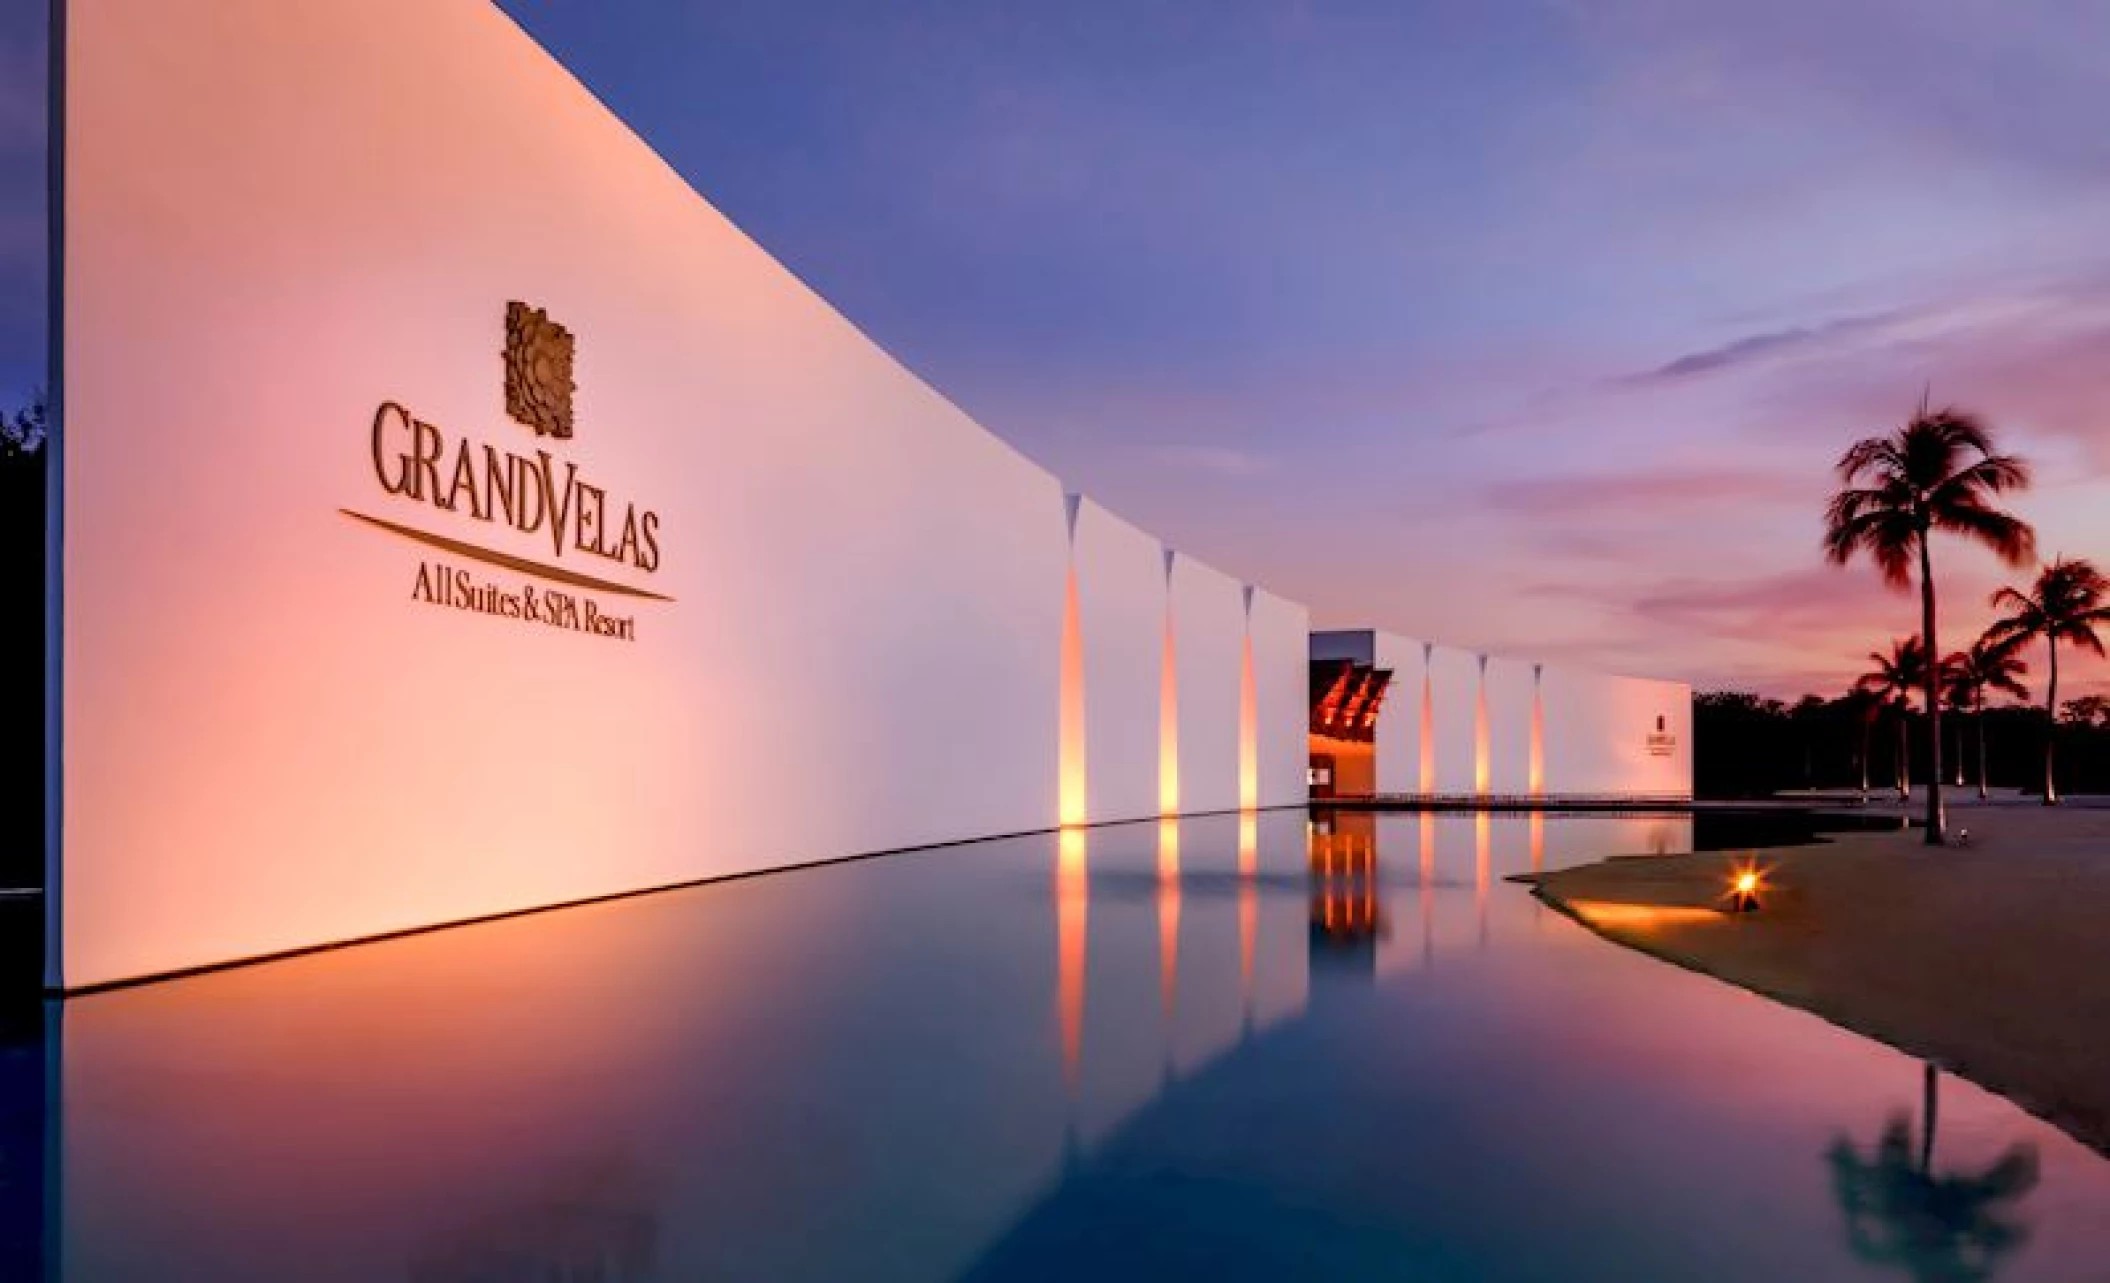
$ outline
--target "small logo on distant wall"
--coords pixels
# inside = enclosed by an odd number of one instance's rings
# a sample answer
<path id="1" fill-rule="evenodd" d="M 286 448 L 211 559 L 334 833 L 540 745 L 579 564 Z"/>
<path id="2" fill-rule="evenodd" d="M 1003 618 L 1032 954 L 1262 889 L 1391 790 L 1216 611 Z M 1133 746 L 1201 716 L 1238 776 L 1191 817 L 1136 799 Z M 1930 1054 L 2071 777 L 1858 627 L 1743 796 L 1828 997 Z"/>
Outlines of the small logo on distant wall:
<path id="1" fill-rule="evenodd" d="M 507 414 L 539 435 L 565 439 L 573 437 L 574 339 L 568 328 L 550 319 L 546 311 L 516 300 L 507 303 L 504 388 Z"/>
<path id="2" fill-rule="evenodd" d="M 1667 731 L 1667 718 L 1660 714 L 1655 717 L 1655 730 L 1646 736 L 1646 747 L 1649 755 L 1659 757 L 1668 757 L 1673 755 L 1677 742 L 1676 737 Z"/>

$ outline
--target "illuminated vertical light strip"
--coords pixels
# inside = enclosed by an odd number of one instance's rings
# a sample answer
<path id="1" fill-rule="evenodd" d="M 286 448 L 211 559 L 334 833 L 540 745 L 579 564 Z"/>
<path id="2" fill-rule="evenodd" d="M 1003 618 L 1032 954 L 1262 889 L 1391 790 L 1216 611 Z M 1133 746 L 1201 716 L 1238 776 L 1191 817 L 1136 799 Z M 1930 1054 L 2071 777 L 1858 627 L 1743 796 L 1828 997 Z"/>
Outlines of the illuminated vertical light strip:
<path id="1" fill-rule="evenodd" d="M 1168 1037 L 1176 1000 L 1180 914 L 1181 910 L 1179 820 L 1173 816 L 1160 819 L 1158 849 L 1158 890 L 1157 901 L 1160 953 L 1161 999 Z"/>
<path id="2" fill-rule="evenodd" d="M 1238 863 L 1239 885 L 1237 906 L 1240 958 L 1240 989 L 1245 1023 L 1250 1027 L 1254 1004 L 1254 964 L 1257 933 L 1257 817 L 1250 808 L 1240 815 L 1238 843 Z"/>
<path id="3" fill-rule="evenodd" d="M 1160 709 L 1159 802 L 1161 816 L 1177 815 L 1179 810 L 1178 709 L 1175 616 L 1173 581 L 1176 553 L 1167 547 L 1164 552 L 1166 594 L 1161 676 Z"/>
<path id="4" fill-rule="evenodd" d="M 1474 789 L 1476 794 L 1483 796 L 1488 795 L 1490 784 L 1490 731 L 1489 727 L 1487 677 L 1488 657 L 1482 653 L 1478 658 L 1478 687 L 1476 696 L 1474 730 Z"/>
<path id="5" fill-rule="evenodd" d="M 1069 828 L 1059 832 L 1056 895 L 1058 947 L 1058 1016 L 1065 1085 L 1074 1099 L 1081 1081 L 1081 1045 L 1084 1011 L 1088 935 L 1089 887 L 1086 834 L 1082 828 Z"/>
<path id="6" fill-rule="evenodd" d="M 1085 722 L 1085 681 L 1080 592 L 1076 558 L 1076 537 L 1081 495 L 1065 495 L 1069 550 L 1060 656 L 1058 820 L 1063 826 L 1085 823 L 1088 815 Z"/>
<path id="7" fill-rule="evenodd" d="M 1250 584 L 1243 587 L 1245 622 L 1241 667 L 1239 721 L 1239 793 L 1241 810 L 1251 811 L 1259 805 L 1257 725 L 1257 694 L 1252 635 L 1252 610 L 1255 590 Z"/>
<path id="8" fill-rule="evenodd" d="M 1436 781 L 1435 760 L 1435 716 L 1433 692 L 1433 644 L 1424 643 L 1424 675 L 1419 734 L 1419 791 L 1424 795 L 1434 794 Z"/>
<path id="9" fill-rule="evenodd" d="M 1542 797 L 1545 791 L 1544 770 L 1544 717 L 1542 679 L 1543 665 L 1534 663 L 1528 770 L 1530 794 L 1535 797 Z"/>

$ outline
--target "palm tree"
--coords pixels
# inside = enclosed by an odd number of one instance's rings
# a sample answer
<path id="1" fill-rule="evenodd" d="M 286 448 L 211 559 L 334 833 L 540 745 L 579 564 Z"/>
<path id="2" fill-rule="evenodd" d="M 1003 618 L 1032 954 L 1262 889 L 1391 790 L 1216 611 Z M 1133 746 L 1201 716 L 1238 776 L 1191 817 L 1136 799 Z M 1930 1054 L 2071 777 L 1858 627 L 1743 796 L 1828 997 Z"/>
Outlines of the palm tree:
<path id="1" fill-rule="evenodd" d="M 1825 543 L 1828 559 L 1843 566 L 1861 551 L 1870 555 L 1892 588 L 1907 589 L 1918 575 L 1922 618 L 1920 634 L 1930 655 L 1940 655 L 1936 596 L 1931 555 L 1931 534 L 1939 529 L 1984 544 L 2013 565 L 2025 565 L 2035 552 L 2033 528 L 1994 505 L 1995 495 L 2027 486 L 2030 469 L 2020 458 L 1995 453 L 1990 431 L 1974 414 L 1953 408 L 1930 410 L 1924 400 L 1910 421 L 1889 435 L 1859 440 L 1842 455 L 1835 469 L 1843 486 L 1827 506 Z M 1938 846 L 1946 840 L 1941 794 L 1941 719 L 1935 666 L 1929 663 L 1922 674 L 1929 727 L 1931 772 L 1927 799 L 1926 842 Z"/>
<path id="2" fill-rule="evenodd" d="M 1918 637 L 1894 640 L 1889 655 L 1872 651 L 1867 655 L 1874 667 L 1856 681 L 1854 690 L 1874 699 L 1876 709 L 1889 708 L 1896 712 L 1898 733 L 1896 775 L 1899 798 L 1903 803 L 1910 799 L 1908 730 L 1912 695 L 1926 685 L 1927 652 Z"/>
<path id="3" fill-rule="evenodd" d="M 2003 640 L 1988 633 L 1972 643 L 1968 650 L 1951 655 L 1946 664 L 1949 697 L 1954 707 L 1973 714 L 1977 744 L 1977 791 L 1981 800 L 1988 798 L 1987 742 L 1985 720 L 1985 702 L 1988 691 L 1999 691 L 2026 700 L 2028 691 L 2019 679 L 2029 668 L 2019 656 L 2020 643 L 2012 639 Z"/>
<path id="4" fill-rule="evenodd" d="M 2040 637 L 2046 642 L 2048 659 L 2046 695 L 2045 805 L 2059 802 L 2054 778 L 2059 644 L 2065 642 L 2100 656 L 2106 649 L 2095 628 L 2110 623 L 2110 581 L 2089 560 L 2058 557 L 2041 569 L 2030 591 L 2005 586 L 1993 595 L 1991 605 L 2009 612 L 1994 623 L 1986 635 L 2019 644 Z"/>

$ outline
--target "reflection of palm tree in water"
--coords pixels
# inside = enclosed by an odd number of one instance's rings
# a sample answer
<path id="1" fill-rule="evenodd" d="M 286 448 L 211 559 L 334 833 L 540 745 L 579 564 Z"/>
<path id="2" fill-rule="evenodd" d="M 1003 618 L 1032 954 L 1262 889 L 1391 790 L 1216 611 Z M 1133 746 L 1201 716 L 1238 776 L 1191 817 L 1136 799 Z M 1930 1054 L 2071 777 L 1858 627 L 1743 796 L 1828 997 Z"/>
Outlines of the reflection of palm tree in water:
<path id="1" fill-rule="evenodd" d="M 2035 1146 L 2019 1143 L 1981 1172 L 1937 1175 L 1932 1168 L 1937 1109 L 1938 1070 L 1930 1063 L 1925 1066 L 1922 1130 L 1917 1155 L 1913 1151 L 1910 1120 L 1902 1114 L 1892 1117 L 1866 1157 L 1843 1135 L 1827 1152 L 1836 1196 L 1846 1217 L 1849 1242 L 1856 1256 L 1867 1262 L 1899 1267 L 1921 1283 L 1967 1283 L 1991 1278 L 2001 1260 L 2027 1241 L 2027 1228 L 2015 1218 L 2013 1204 L 2036 1186 L 2039 1173 Z"/>

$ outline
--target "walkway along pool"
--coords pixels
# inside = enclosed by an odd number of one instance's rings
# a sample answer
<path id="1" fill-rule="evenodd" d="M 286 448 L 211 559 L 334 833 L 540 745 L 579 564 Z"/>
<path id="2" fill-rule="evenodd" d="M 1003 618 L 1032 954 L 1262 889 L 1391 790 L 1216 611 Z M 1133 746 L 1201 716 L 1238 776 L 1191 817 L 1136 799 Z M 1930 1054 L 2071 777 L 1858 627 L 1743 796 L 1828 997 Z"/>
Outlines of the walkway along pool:
<path id="1" fill-rule="evenodd" d="M 1 1276 L 63 1279 L 499 1279 L 551 1277 L 865 1280 L 1379 1277 L 1492 1280 L 2103 1278 L 2110 1269 L 2110 1163 L 1999 1099 L 1944 1077 L 1928 1154 L 1921 1064 L 1808 1016 L 1604 943 L 1502 880 L 1512 872 L 1689 845 L 1690 816 L 1320 815 L 1281 811 L 1016 839 L 771 876 L 436 933 L 78 999 L 0 1052 Z"/>

